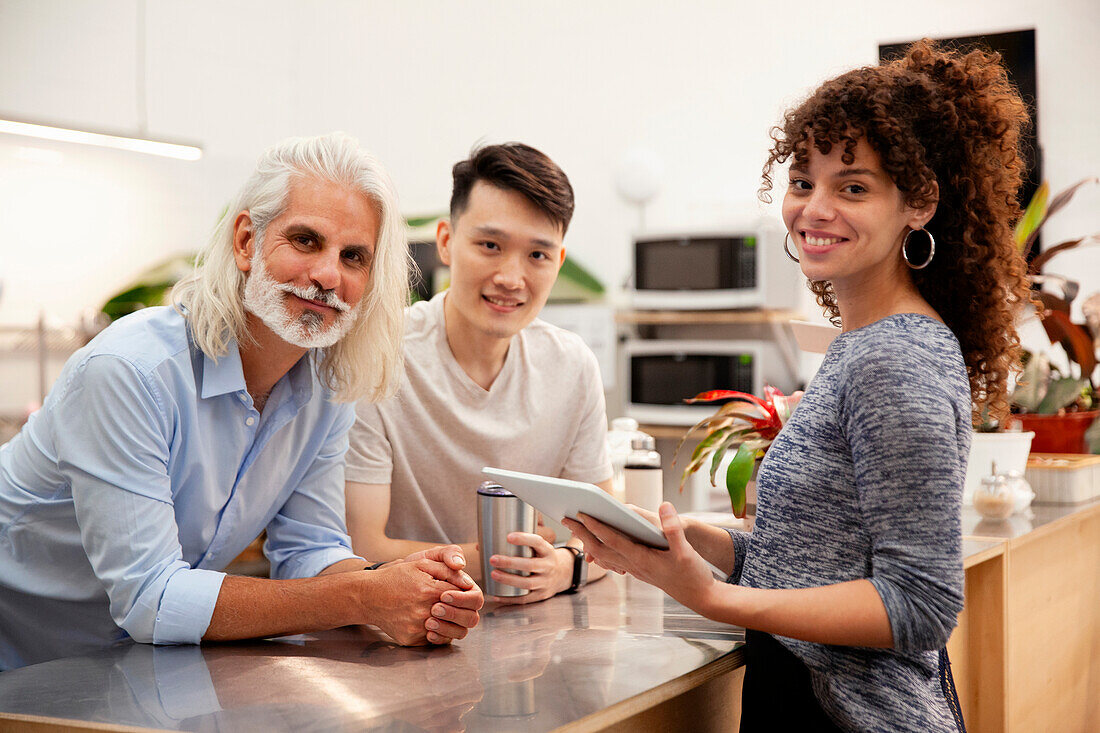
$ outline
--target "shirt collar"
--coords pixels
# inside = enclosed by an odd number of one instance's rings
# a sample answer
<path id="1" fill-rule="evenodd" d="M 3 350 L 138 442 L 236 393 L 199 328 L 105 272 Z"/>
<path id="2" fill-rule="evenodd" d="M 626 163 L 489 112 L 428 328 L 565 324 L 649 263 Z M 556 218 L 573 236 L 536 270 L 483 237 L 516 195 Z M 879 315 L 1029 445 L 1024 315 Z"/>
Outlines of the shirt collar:
<path id="1" fill-rule="evenodd" d="M 227 353 L 216 361 L 204 352 L 202 352 L 203 365 L 201 395 L 203 399 L 246 390 L 238 342 L 232 338 L 227 345 Z M 314 388 L 312 351 L 305 354 L 279 381 L 287 380 L 294 399 L 299 408 L 309 402 L 313 395 Z"/>
<path id="2" fill-rule="evenodd" d="M 205 399 L 211 397 L 242 391 L 246 389 L 238 345 L 236 339 L 231 339 L 228 344 L 227 353 L 216 360 L 203 352 L 203 364 L 201 398 Z"/>

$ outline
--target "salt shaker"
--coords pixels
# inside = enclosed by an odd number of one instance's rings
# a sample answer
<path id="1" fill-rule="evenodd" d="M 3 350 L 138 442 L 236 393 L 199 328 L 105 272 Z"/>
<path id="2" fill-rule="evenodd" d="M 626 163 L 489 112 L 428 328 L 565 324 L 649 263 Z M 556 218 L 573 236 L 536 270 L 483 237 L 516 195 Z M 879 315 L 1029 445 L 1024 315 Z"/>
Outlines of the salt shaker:
<path id="1" fill-rule="evenodd" d="M 974 507 L 982 517 L 989 519 L 1004 519 L 1010 516 L 1015 509 L 1016 501 L 1015 492 L 1009 485 L 1004 476 L 995 474 L 982 477 L 980 485 L 975 491 L 973 499 Z"/>
<path id="2" fill-rule="evenodd" d="M 1021 472 L 1013 470 L 1003 474 L 1005 482 L 1015 499 L 1014 506 L 1014 513 L 1023 513 L 1027 511 L 1031 503 L 1036 496 L 1029 483 Z"/>

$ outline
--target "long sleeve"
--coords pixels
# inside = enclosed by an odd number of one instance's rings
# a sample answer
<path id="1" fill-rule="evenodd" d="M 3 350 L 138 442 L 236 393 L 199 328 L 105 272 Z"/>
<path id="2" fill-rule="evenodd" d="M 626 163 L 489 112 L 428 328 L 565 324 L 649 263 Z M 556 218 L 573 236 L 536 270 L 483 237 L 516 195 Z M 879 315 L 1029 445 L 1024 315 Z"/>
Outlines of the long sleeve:
<path id="1" fill-rule="evenodd" d="M 730 528 L 725 529 L 730 535 L 733 544 L 734 560 L 734 564 L 733 569 L 726 581 L 728 583 L 739 584 L 745 560 L 751 544 L 752 537 L 751 533 L 746 532 Z"/>
<path id="2" fill-rule="evenodd" d="M 901 651 L 935 650 L 945 645 L 963 605 L 963 579 L 960 518 L 963 477 L 958 449 L 960 416 L 945 389 L 927 372 L 933 365 L 892 343 L 863 358 L 842 389 L 839 413 L 851 450 L 860 511 L 872 543 L 872 582 L 885 604 L 893 633 L 895 648 Z"/>
<path id="3" fill-rule="evenodd" d="M 224 573 L 194 569 L 183 559 L 174 512 L 168 469 L 173 424 L 168 406 L 171 399 L 121 357 L 97 356 L 88 360 L 56 406 L 57 417 L 52 424 L 65 435 L 56 437 L 58 467 L 70 484 L 82 543 L 95 574 L 107 592 L 112 619 L 137 641 L 161 643 L 197 643 L 209 624 Z"/>

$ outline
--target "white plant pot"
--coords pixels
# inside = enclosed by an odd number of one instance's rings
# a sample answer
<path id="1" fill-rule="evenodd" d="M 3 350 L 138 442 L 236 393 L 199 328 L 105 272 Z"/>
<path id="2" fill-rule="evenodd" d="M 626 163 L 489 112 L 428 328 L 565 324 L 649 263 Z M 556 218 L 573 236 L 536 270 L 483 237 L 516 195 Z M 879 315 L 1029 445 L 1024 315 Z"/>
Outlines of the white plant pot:
<path id="1" fill-rule="evenodd" d="M 1027 461 L 1034 432 L 1015 432 L 983 433 L 975 432 L 973 436 L 965 480 L 963 500 L 964 504 L 971 504 L 975 489 L 979 486 L 982 477 L 991 475 L 994 462 L 998 473 L 1013 471 L 1025 472 Z"/>

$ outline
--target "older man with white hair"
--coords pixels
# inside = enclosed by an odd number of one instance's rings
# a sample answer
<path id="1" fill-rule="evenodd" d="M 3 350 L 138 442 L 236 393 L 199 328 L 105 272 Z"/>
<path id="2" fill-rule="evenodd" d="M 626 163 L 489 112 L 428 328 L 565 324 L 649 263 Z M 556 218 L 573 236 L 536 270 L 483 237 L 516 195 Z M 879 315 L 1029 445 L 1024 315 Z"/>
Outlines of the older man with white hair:
<path id="1" fill-rule="evenodd" d="M 338 134 L 287 141 L 268 149 L 204 250 L 195 273 L 173 290 L 174 307 L 150 308 L 117 321 L 69 360 L 42 408 L 0 452 L 0 671 L 130 637 L 139 642 L 179 643 L 246 638 L 374 623 L 402 644 L 448 643 L 476 625 L 483 595 L 466 574 L 460 547 L 438 546 L 393 563 L 371 565 L 352 553 L 344 525 L 343 462 L 356 399 L 381 399 L 394 391 L 400 378 L 403 309 L 407 296 L 408 252 L 393 186 L 382 167 L 351 138 Z M 265 528 L 272 579 L 227 576 L 222 570 Z"/>

